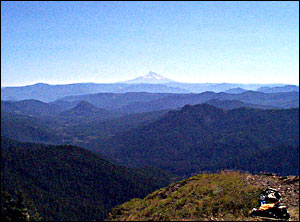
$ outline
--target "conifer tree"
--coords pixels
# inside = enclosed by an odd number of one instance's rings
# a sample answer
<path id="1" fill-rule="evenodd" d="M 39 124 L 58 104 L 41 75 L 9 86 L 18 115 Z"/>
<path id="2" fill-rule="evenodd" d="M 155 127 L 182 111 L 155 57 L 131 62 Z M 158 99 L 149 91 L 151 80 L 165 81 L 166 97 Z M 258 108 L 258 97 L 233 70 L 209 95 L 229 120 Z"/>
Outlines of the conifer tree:
<path id="1" fill-rule="evenodd" d="M 42 219 L 36 211 L 36 209 L 32 209 L 33 215 L 29 215 L 29 211 L 27 207 L 25 205 L 25 199 L 23 193 L 19 192 L 18 192 L 17 196 L 17 200 L 14 200 L 11 195 L 7 192 L 5 191 L 1 191 L 1 220 L 4 221 L 37 221 Z"/>

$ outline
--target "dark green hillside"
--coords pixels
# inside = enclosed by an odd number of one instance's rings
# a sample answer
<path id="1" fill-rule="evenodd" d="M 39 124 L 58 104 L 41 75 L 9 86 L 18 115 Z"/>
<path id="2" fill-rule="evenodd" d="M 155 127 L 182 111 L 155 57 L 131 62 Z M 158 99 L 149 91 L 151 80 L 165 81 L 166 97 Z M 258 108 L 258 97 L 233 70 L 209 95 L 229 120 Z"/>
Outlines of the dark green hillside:
<path id="1" fill-rule="evenodd" d="M 56 143 L 62 140 L 62 136 L 55 132 L 54 128 L 59 128 L 60 123 L 55 121 L 51 118 L 46 118 L 48 119 L 17 114 L 1 112 L 1 136 L 3 136 L 15 139 L 19 141 L 33 142 L 46 143 Z"/>
<path id="2" fill-rule="evenodd" d="M 178 111 L 171 111 L 159 120 L 131 131 L 113 137 L 104 143 L 98 151 L 110 157 L 123 164 L 138 167 L 146 165 L 155 166 L 179 175 L 184 175 L 204 170 L 212 171 L 226 168 L 237 169 L 244 169 L 252 172 L 267 171 L 275 171 L 280 174 L 299 174 L 299 168 L 298 160 L 299 154 L 299 109 L 269 110 L 263 110 L 243 108 L 226 111 L 206 104 L 193 106 L 189 105 Z M 283 154 L 280 161 L 285 163 L 283 168 L 278 168 L 278 154 Z M 260 163 L 258 167 L 251 163 Z"/>
<path id="3" fill-rule="evenodd" d="M 168 176 L 164 173 L 160 171 L 148 168 L 143 170 L 135 170 L 115 165 L 110 162 L 105 160 L 100 156 L 82 148 L 71 146 L 61 146 L 45 145 L 29 143 L 22 143 L 2 137 L 1 140 L 1 189 L 9 193 L 15 195 L 18 191 L 22 192 L 27 199 L 32 200 L 40 215 L 45 220 L 84 220 L 103 219 L 112 207 L 136 197 L 143 197 L 154 190 L 167 185 L 170 181 Z"/>

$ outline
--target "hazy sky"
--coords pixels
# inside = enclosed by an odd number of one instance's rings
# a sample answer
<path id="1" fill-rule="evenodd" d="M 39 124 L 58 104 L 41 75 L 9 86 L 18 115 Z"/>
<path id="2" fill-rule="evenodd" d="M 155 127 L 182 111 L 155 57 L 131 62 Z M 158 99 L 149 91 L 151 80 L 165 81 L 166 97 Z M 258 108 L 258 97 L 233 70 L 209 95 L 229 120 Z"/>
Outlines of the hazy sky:
<path id="1" fill-rule="evenodd" d="M 59 84 L 85 82 L 93 82 L 98 83 L 122 81 L 138 77 L 152 71 L 174 80 L 184 82 L 206 82 L 219 83 L 223 82 L 238 83 L 278 83 L 299 84 L 299 1 L 292 2 L 1 2 L 1 86 L 8 86 L 26 85 L 41 82 L 52 84 Z"/>

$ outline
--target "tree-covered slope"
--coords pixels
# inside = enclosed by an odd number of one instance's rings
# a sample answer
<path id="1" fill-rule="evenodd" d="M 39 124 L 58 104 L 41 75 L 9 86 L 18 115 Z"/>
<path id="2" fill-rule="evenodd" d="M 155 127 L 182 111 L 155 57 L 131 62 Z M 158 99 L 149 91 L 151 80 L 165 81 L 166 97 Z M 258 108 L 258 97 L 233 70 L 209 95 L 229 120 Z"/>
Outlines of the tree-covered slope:
<path id="1" fill-rule="evenodd" d="M 149 124 L 113 137 L 104 143 L 97 151 L 110 157 L 123 164 L 138 167 L 148 165 L 156 166 L 180 175 L 184 175 L 202 170 L 207 170 L 211 171 L 225 168 L 242 169 L 248 170 L 252 172 L 267 171 L 274 171 L 281 174 L 299 174 L 299 109 L 269 110 L 264 110 L 241 108 L 228 111 L 216 108 L 210 105 L 203 104 L 194 106 L 186 106 L 180 110 L 168 112 L 163 118 Z M 278 167 L 283 162 L 284 168 L 278 168 Z"/>
<path id="2" fill-rule="evenodd" d="M 62 140 L 62 134 L 58 134 L 55 129 L 60 129 L 60 122 L 56 121 L 52 118 L 43 118 L 24 115 L 5 112 L 1 112 L 1 136 L 3 136 L 14 139 L 20 141 L 28 142 L 49 143 L 56 143 Z"/>
<path id="3" fill-rule="evenodd" d="M 142 197 L 159 188 L 169 184 L 169 176 L 161 171 L 148 168 L 141 170 L 136 170 L 115 165 L 100 156 L 82 148 L 71 146 L 59 146 L 28 143 L 22 143 L 2 137 L 1 138 L 1 189 L 11 194 L 15 194 L 20 191 L 25 195 L 26 199 L 32 200 L 43 220 L 92 220 L 96 219 L 100 220 L 104 218 L 109 210 L 114 206 L 135 197 Z"/>

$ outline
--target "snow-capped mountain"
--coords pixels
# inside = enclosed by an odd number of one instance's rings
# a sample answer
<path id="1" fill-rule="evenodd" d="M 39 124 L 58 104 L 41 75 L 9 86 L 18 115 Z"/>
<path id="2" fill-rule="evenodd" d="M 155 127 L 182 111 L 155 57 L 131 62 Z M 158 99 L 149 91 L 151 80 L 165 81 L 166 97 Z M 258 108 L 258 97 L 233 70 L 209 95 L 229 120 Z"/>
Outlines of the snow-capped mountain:
<path id="1" fill-rule="evenodd" d="M 166 78 L 154 72 L 150 71 L 147 75 L 141 76 L 131 80 L 125 81 L 122 83 L 130 83 L 137 84 L 135 83 L 157 84 L 162 84 L 170 82 L 174 82 L 173 80 Z"/>

